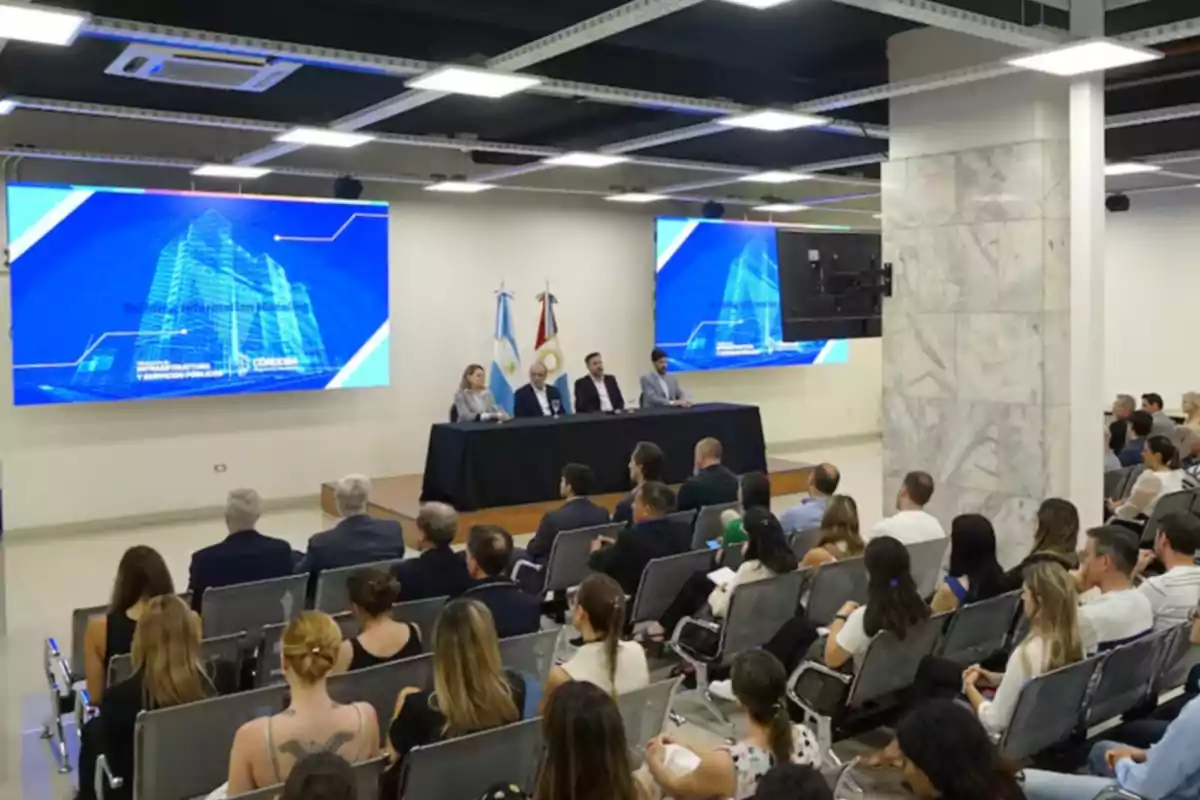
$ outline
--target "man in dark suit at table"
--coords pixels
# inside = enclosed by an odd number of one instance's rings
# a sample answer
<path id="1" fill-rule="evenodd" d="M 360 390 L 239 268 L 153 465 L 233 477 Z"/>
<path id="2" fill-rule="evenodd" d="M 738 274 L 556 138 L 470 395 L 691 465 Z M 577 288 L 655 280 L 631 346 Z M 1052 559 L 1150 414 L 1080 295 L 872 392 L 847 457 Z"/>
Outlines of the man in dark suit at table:
<path id="1" fill-rule="evenodd" d="M 609 513 L 605 508 L 595 503 L 589 498 L 594 482 L 594 476 L 591 468 L 581 464 L 568 464 L 563 469 L 560 484 L 560 494 L 566 500 L 562 506 L 546 513 L 540 522 L 534 536 L 527 545 L 525 557 L 539 564 L 546 564 L 554 539 L 560 532 L 601 525 L 609 523 Z"/>
<path id="2" fill-rule="evenodd" d="M 634 506 L 634 526 L 620 533 L 615 542 L 599 537 L 593 542 L 589 565 L 592 570 L 610 575 L 621 585 L 627 595 L 633 596 L 637 591 L 643 571 L 651 560 L 683 552 L 689 549 L 691 541 L 691 530 L 688 524 L 665 518 L 674 510 L 674 494 L 666 485 L 656 481 L 644 483 L 638 490 Z"/>
<path id="3" fill-rule="evenodd" d="M 192 593 L 193 610 L 200 611 L 204 591 L 208 589 L 292 575 L 294 561 L 290 544 L 284 540 L 263 535 L 254 529 L 262 513 L 260 498 L 256 490 L 245 488 L 230 491 L 227 497 L 224 516 L 229 534 L 223 541 L 197 551 L 192 556 L 189 569 L 189 589 Z"/>
<path id="4" fill-rule="evenodd" d="M 558 416 L 566 413 L 561 394 L 555 386 L 547 384 L 547 369 L 541 361 L 535 361 L 531 366 L 529 372 L 529 383 L 517 390 L 514 396 L 514 417 L 543 417 Z"/>
<path id="5" fill-rule="evenodd" d="M 307 551 L 297 568 L 297 572 L 308 572 L 315 575 L 318 571 L 387 560 L 404 558 L 405 549 L 402 527 L 399 521 L 372 518 L 367 513 L 371 484 L 369 478 L 361 475 L 349 475 L 338 481 L 334 489 L 335 502 L 343 519 L 334 527 L 310 538 Z"/>
<path id="6" fill-rule="evenodd" d="M 699 441 L 695 447 L 694 456 L 694 475 L 685 481 L 678 494 L 678 510 L 697 510 L 705 506 L 717 505 L 737 501 L 738 489 L 738 477 L 722 464 L 723 450 L 721 443 L 717 439 L 709 437 Z"/>
<path id="7" fill-rule="evenodd" d="M 498 637 L 502 638 L 532 633 L 540 630 L 541 604 L 539 598 L 522 590 L 507 574 L 513 552 L 512 537 L 503 527 L 496 525 L 474 525 L 469 531 L 466 550 L 467 558 L 467 569 L 472 581 L 463 596 L 480 601 L 491 611 Z"/>
<path id="8" fill-rule="evenodd" d="M 408 601 L 444 596 L 459 597 L 471 585 L 465 559 L 451 549 L 458 529 L 458 514 L 450 505 L 434 502 L 421 505 L 416 521 L 418 536 L 417 548 L 421 553 L 420 557 L 408 559 L 395 566 L 394 573 L 400 584 L 399 600 Z"/>
<path id="9" fill-rule="evenodd" d="M 575 382 L 575 408 L 578 413 L 622 411 L 626 405 L 615 377 L 605 374 L 601 353 L 593 352 L 586 357 L 585 364 L 589 373 Z"/>

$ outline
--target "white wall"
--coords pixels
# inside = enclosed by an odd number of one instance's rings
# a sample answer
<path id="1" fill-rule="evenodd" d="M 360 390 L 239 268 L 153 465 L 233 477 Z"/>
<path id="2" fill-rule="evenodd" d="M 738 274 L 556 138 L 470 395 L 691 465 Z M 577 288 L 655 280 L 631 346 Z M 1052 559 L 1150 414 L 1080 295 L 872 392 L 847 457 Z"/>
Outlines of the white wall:
<path id="1" fill-rule="evenodd" d="M 653 342 L 653 212 L 615 210 L 587 203 L 545 201 L 516 204 L 510 197 L 441 200 L 409 191 L 386 188 L 373 196 L 392 201 L 391 250 L 392 387 L 381 389 L 92 405 L 14 408 L 11 404 L 11 348 L 6 338 L 0 350 L 0 453 L 3 469 L 6 526 L 13 529 L 210 507 L 222 502 L 225 490 L 251 484 L 269 499 L 316 497 L 319 482 L 353 471 L 379 476 L 421 472 L 431 422 L 443 420 L 464 364 L 490 361 L 495 289 L 502 278 L 513 293 L 517 336 L 527 362 L 535 335 L 538 307 L 534 297 L 548 280 L 560 301 L 558 319 L 564 352 L 575 375 L 581 374 L 583 356 L 592 349 L 604 352 L 607 367 L 633 395 Z M 879 431 L 880 340 L 853 342 L 850 364 L 686 376 L 685 383 L 699 400 L 724 399 L 761 405 L 767 441 L 775 444 Z M 104 183 L 94 172 L 65 174 L 59 165 L 52 176 L 26 172 L 23 179 Z M 8 327 L 8 278 L 0 275 L 0 326 Z"/>
<path id="2" fill-rule="evenodd" d="M 1200 189 L 1189 188 L 1176 191 L 1132 195 L 1130 212 L 1107 215 L 1106 303 L 1105 310 L 1105 406 L 1117 392 L 1138 395 L 1150 391 L 1161 393 L 1169 410 L 1179 410 L 1182 392 L 1200 389 L 1200 365 L 1197 360 L 1197 302 L 1200 297 Z"/>

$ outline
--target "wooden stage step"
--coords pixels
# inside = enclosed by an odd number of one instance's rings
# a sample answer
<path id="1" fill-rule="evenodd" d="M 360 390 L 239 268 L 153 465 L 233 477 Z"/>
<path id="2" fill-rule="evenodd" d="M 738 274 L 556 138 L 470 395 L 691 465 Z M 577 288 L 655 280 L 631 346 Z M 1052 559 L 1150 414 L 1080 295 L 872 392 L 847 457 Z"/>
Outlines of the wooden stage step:
<path id="1" fill-rule="evenodd" d="M 419 510 L 422 474 L 374 478 L 369 513 L 374 516 L 400 520 L 405 527 L 406 539 L 415 533 L 415 519 Z M 533 533 L 545 512 L 560 505 L 560 500 L 529 504 L 488 508 L 461 513 L 458 540 L 464 540 L 470 527 L 477 524 L 498 524 L 514 534 Z M 794 494 L 806 491 L 812 465 L 776 458 L 767 458 L 772 496 Z M 334 495 L 334 484 L 330 482 L 321 485 L 321 506 L 326 515 L 338 516 Z M 592 500 L 612 511 L 624 493 L 595 495 Z"/>

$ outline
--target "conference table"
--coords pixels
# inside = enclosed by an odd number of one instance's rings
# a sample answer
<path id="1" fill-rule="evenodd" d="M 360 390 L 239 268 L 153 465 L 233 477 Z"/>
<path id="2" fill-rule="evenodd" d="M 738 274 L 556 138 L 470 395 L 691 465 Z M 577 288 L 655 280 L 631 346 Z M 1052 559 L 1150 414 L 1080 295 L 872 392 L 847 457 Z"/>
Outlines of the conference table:
<path id="1" fill-rule="evenodd" d="M 756 406 L 709 402 L 688 408 L 654 408 L 616 414 L 601 413 L 514 419 L 504 422 L 461 422 L 432 425 L 420 500 L 447 502 L 460 511 L 558 500 L 561 469 L 568 463 L 586 464 L 594 470 L 596 481 L 593 494 L 625 492 L 632 486 L 627 469 L 633 448 L 640 441 L 654 442 L 665 452 L 664 481 L 679 484 L 693 473 L 693 446 L 703 437 L 715 437 L 723 444 L 725 465 L 738 474 L 766 470 L 765 447 L 759 410 Z"/>

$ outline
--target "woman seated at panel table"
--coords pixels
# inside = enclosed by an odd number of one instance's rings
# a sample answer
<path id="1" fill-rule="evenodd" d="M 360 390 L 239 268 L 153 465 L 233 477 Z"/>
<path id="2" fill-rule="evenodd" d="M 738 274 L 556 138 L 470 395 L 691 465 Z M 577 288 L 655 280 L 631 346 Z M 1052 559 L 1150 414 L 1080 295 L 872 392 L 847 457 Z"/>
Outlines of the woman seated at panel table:
<path id="1" fill-rule="evenodd" d="M 849 495 L 834 495 L 829 500 L 821 522 L 821 526 L 817 542 L 803 557 L 801 566 L 812 567 L 863 555 L 865 544 L 860 533 L 860 526 L 856 502 Z"/>
<path id="2" fill-rule="evenodd" d="M 342 642 L 332 674 L 362 669 L 419 655 L 423 650 L 421 632 L 416 625 L 392 619 L 392 608 L 399 594 L 400 587 L 391 572 L 378 568 L 365 568 L 352 574 L 347 580 L 351 610 L 362 626 L 359 634 Z"/>
<path id="3" fill-rule="evenodd" d="M 498 406 L 491 392 L 487 389 L 485 371 L 480 364 L 469 364 L 463 373 L 459 388 L 454 395 L 454 408 L 458 421 L 503 421 L 509 419 L 509 414 Z"/>
<path id="4" fill-rule="evenodd" d="M 1180 491 L 1184 488 L 1184 473 L 1179 467 L 1178 451 L 1173 443 L 1165 436 L 1150 436 L 1143 445 L 1142 458 L 1145 468 L 1136 479 L 1129 497 L 1125 501 L 1106 500 L 1108 509 L 1116 520 L 1133 520 L 1151 516 L 1158 501 L 1164 495 Z"/>

